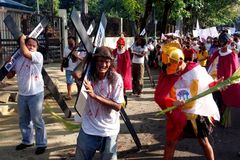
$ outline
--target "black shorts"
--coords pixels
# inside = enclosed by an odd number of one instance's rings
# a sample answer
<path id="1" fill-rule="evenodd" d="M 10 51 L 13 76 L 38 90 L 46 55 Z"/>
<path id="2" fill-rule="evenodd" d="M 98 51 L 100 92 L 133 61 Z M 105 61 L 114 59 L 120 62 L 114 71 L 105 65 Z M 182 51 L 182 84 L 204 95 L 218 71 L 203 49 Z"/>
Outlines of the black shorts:
<path id="1" fill-rule="evenodd" d="M 199 116 L 196 118 L 197 130 L 197 135 L 196 135 L 192 126 L 192 124 L 190 120 L 187 120 L 187 123 L 183 130 L 183 133 L 182 138 L 201 138 L 208 137 L 213 131 L 213 124 L 210 122 L 208 117 L 203 116 Z"/>

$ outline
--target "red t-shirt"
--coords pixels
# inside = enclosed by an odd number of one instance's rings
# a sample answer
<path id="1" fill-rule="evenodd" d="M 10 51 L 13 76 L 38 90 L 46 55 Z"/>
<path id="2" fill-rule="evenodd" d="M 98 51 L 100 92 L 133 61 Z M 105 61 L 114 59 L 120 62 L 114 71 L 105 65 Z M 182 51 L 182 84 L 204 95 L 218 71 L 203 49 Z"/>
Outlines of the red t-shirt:
<path id="1" fill-rule="evenodd" d="M 186 48 L 184 49 L 183 50 L 183 54 L 184 52 L 185 59 L 192 59 L 192 57 L 195 52 L 196 51 L 192 48 L 188 48 L 190 49 Z"/>

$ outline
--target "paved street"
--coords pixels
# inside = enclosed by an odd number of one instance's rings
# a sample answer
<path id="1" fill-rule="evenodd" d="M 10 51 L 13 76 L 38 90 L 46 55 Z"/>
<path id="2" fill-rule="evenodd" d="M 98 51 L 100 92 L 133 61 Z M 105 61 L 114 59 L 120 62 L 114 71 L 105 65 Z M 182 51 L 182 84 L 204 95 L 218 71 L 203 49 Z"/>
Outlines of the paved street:
<path id="1" fill-rule="evenodd" d="M 121 121 L 121 130 L 119 136 L 118 143 L 119 159 L 125 160 L 126 159 L 147 160 L 162 159 L 163 155 L 165 128 L 165 117 L 155 116 L 160 110 L 153 100 L 154 88 L 148 87 L 144 89 L 144 93 L 142 97 L 128 96 L 128 104 L 126 111 L 137 132 L 142 145 L 141 151 L 137 152 L 136 150 L 136 146 L 123 121 Z M 77 135 L 78 133 L 65 130 L 62 124 L 58 122 L 45 110 L 44 117 L 46 124 L 48 136 L 48 148 L 45 154 L 38 156 L 34 155 L 34 147 L 32 147 L 22 151 L 15 151 L 15 146 L 20 142 L 21 136 L 19 131 L 17 114 L 14 112 L 9 113 L 9 115 L 0 115 L 0 160 L 48 160 L 46 159 L 55 160 L 72 160 L 74 153 Z M 236 160 L 240 159 L 237 153 L 240 151 L 240 127 L 237 125 L 231 128 L 222 128 L 216 125 L 213 135 L 209 138 L 215 152 L 216 160 Z M 201 160 L 205 159 L 202 150 L 198 144 L 196 139 L 183 139 L 177 146 L 175 154 L 175 160 Z M 66 93 L 66 89 L 64 73 L 60 71 L 60 64 L 53 63 L 45 65 L 45 67 L 50 75 L 58 86 L 60 91 L 64 96 Z M 53 99 L 49 96 L 45 101 L 45 105 L 49 105 L 57 114 L 63 117 L 63 114 Z M 16 86 L 14 86 L 14 81 L 5 81 L 8 86 L 9 90 L 16 90 Z M 72 111 L 74 112 L 73 106 L 75 101 L 76 95 L 73 100 L 67 102 Z M 14 107 L 17 105 L 13 102 L 8 102 L 8 104 Z M 156 79 L 158 71 L 153 72 L 155 79 Z M 148 86 L 148 79 L 146 76 L 146 86 Z M 236 119 L 237 115 L 233 114 L 232 116 Z M 8 91 L 3 91 L 1 87 L 2 94 Z M 76 86 L 74 89 L 74 93 L 76 93 Z M 98 155 L 96 155 L 96 159 L 98 159 Z"/>

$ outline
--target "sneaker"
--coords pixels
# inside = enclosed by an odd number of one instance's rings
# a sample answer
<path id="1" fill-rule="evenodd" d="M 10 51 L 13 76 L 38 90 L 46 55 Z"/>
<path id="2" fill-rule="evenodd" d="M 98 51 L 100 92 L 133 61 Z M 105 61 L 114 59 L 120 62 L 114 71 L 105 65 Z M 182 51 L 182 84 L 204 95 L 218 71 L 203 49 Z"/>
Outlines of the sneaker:
<path id="1" fill-rule="evenodd" d="M 35 144 L 24 144 L 22 143 L 16 146 L 16 150 L 22 150 L 28 147 L 30 147 L 34 145 Z"/>
<path id="2" fill-rule="evenodd" d="M 47 147 L 37 147 L 35 151 L 35 153 L 36 155 L 43 154 L 45 151 Z"/>

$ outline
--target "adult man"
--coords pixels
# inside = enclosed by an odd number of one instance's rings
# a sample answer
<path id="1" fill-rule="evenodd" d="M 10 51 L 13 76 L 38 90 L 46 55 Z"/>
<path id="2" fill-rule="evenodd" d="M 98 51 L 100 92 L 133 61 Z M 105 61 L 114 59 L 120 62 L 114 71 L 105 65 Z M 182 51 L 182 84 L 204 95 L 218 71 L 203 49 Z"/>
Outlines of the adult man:
<path id="1" fill-rule="evenodd" d="M 133 94 L 139 97 L 141 96 L 144 83 L 144 79 L 143 81 L 144 75 L 144 62 L 145 58 L 144 58 L 147 53 L 148 50 L 146 45 L 146 41 L 143 36 L 139 36 L 138 38 L 137 36 L 135 42 L 131 48 L 131 53 L 133 54 L 132 63 L 132 84 L 133 88 L 132 90 Z"/>
<path id="2" fill-rule="evenodd" d="M 20 37 L 20 49 L 22 56 L 18 60 L 14 66 L 13 70 L 7 75 L 8 78 L 12 78 L 16 72 L 17 76 L 17 81 L 19 90 L 18 95 L 18 102 L 19 124 L 22 135 L 22 143 L 16 146 L 16 150 L 21 150 L 31 146 L 33 146 L 33 125 L 35 129 L 35 133 L 36 149 L 35 154 L 40 154 L 44 153 L 47 146 L 47 139 L 45 125 L 42 115 L 44 95 L 44 84 L 41 72 L 43 64 L 43 57 L 41 53 L 37 51 L 38 45 L 38 41 L 33 38 L 26 38 L 25 34 Z"/>
<path id="3" fill-rule="evenodd" d="M 65 69 L 66 78 L 67 88 L 67 96 L 64 98 L 67 100 L 71 100 L 72 98 L 72 85 L 74 82 L 74 76 L 73 78 L 74 69 L 78 66 L 80 62 L 86 55 L 86 53 L 84 52 L 78 52 L 77 49 L 78 47 L 76 43 L 76 38 L 71 36 L 69 37 L 68 38 L 68 45 L 64 50 L 63 57 L 68 59 L 68 65 Z M 63 71 L 63 62 L 61 66 L 61 71 Z"/>
<path id="4" fill-rule="evenodd" d="M 178 108 L 167 114 L 166 138 L 166 142 L 164 154 L 164 160 L 171 160 L 173 157 L 176 145 L 179 140 L 184 137 L 196 137 L 203 148 L 205 155 L 208 160 L 214 160 L 214 153 L 212 148 L 208 140 L 207 136 L 211 133 L 212 129 L 212 123 L 209 119 L 210 117 L 216 120 L 219 120 L 219 114 L 218 109 L 211 95 L 206 96 L 202 98 L 187 104 L 185 104 L 185 100 L 190 98 L 202 92 L 207 89 L 209 84 L 213 81 L 211 77 L 207 73 L 205 69 L 199 65 L 193 62 L 184 63 L 184 57 L 183 53 L 179 44 L 175 43 L 170 43 L 163 46 L 162 61 L 165 66 L 161 72 L 160 75 L 155 93 L 155 100 L 162 109 L 173 106 L 173 105 L 178 106 Z"/>
<path id="5" fill-rule="evenodd" d="M 118 134 L 120 129 L 119 111 L 124 103 L 123 88 L 123 82 L 121 77 L 113 68 L 113 58 L 110 50 L 106 47 L 99 47 L 96 51 L 92 60 L 91 67 L 89 75 L 89 81 L 85 80 L 83 84 L 85 85 L 88 96 L 86 103 L 85 110 L 82 117 L 82 125 L 77 141 L 76 156 L 76 160 L 92 160 L 97 149 L 100 151 L 102 160 L 117 160 L 117 147 L 116 143 Z"/>

